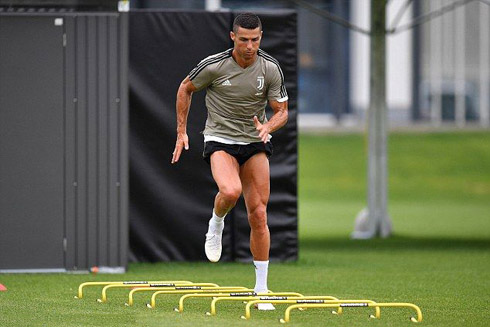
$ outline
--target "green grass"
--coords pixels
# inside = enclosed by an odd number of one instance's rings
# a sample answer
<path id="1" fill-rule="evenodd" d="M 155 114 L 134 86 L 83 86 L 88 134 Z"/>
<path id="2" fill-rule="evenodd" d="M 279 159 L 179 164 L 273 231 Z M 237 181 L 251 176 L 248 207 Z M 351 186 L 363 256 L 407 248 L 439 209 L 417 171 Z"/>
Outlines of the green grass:
<path id="1" fill-rule="evenodd" d="M 445 203 L 449 200 L 485 201 L 490 198 L 490 132 L 462 132 L 460 133 L 423 133 L 415 134 L 399 133 L 390 135 L 388 143 L 388 155 L 390 200 L 400 201 L 414 200 L 423 202 L 441 200 Z M 333 134 L 321 136 L 303 135 L 300 142 L 300 155 L 299 188 L 301 200 L 319 199 L 323 201 L 356 200 L 365 201 L 367 140 L 362 134 L 337 135 Z"/>
<path id="2" fill-rule="evenodd" d="M 389 208 L 395 231 L 394 237 L 384 240 L 353 241 L 349 239 L 355 216 L 365 205 L 366 171 L 366 143 L 363 135 L 301 135 L 299 151 L 299 209 L 300 259 L 295 263 L 271 264 L 269 287 L 274 290 L 292 290 L 307 294 L 326 294 L 344 298 L 365 298 L 380 301 L 413 302 L 423 310 L 425 326 L 487 326 L 490 297 L 490 132 L 463 132 L 458 133 L 413 134 L 395 133 L 390 137 L 389 148 L 390 201 Z M 177 296 L 159 298 L 156 311 L 143 306 L 149 296 L 138 295 L 135 299 L 135 307 L 124 307 L 127 291 L 110 292 L 108 304 L 99 304 L 94 301 L 100 295 L 100 288 L 87 289 L 84 300 L 73 299 L 79 283 L 91 280 L 187 279 L 194 281 L 211 281 L 219 284 L 253 286 L 254 272 L 250 264 L 230 263 L 160 263 L 156 264 L 131 264 L 128 273 L 122 276 L 57 274 L 51 275 L 0 275 L 0 282 L 8 287 L 8 292 L 0 292 L 0 326 L 278 326 L 283 307 L 273 312 L 253 312 L 251 321 L 240 321 L 243 304 L 220 304 L 217 317 L 205 317 L 204 312 L 209 310 L 209 301 L 190 301 L 181 315 L 172 311 L 178 300 Z M 342 316 L 333 316 L 323 309 L 292 313 L 292 326 L 412 326 L 408 319 L 412 312 L 407 309 L 382 309 L 382 320 L 369 320 L 368 315 L 373 309 L 346 309 Z"/>

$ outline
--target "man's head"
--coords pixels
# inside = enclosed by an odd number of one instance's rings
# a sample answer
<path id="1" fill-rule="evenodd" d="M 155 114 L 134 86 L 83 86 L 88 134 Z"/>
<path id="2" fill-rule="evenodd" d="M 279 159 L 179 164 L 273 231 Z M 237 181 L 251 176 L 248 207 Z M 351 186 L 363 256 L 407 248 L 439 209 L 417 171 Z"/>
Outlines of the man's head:
<path id="1" fill-rule="evenodd" d="M 262 29 L 262 25 L 259 17 L 256 15 L 252 13 L 243 13 L 238 15 L 237 15 L 235 19 L 234 20 L 233 27 L 233 31 L 235 34 L 238 32 L 238 28 L 241 27 L 247 29 L 253 30 L 257 28 L 261 31 Z"/>
<path id="2" fill-rule="evenodd" d="M 252 13 L 241 13 L 235 19 L 233 25 L 233 31 L 230 32 L 230 36 L 234 43 L 234 48 L 237 53 L 242 59 L 247 60 L 253 59 L 259 47 L 262 34 L 262 25 L 258 16 Z"/>

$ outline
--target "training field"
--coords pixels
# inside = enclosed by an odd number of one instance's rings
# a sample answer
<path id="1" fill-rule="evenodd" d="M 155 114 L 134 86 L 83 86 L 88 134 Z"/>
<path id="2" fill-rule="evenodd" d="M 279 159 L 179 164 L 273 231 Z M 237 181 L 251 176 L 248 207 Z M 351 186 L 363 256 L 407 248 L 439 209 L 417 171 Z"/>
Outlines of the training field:
<path id="1" fill-rule="evenodd" d="M 365 205 L 366 171 L 365 163 L 367 140 L 360 134 L 301 135 L 299 147 L 299 209 L 300 257 L 297 262 L 271 265 L 269 288 L 275 291 L 294 291 L 309 295 L 331 295 L 344 299 L 369 299 L 379 302 L 411 302 L 421 307 L 424 317 L 423 326 L 488 326 L 490 295 L 490 132 L 460 132 L 456 133 L 393 133 L 389 140 L 389 212 L 393 220 L 395 235 L 388 240 L 351 241 L 349 237 L 355 216 Z M 252 265 L 236 263 L 161 263 L 157 264 L 130 264 L 129 273 L 122 275 L 76 275 L 72 274 L 34 275 L 0 275 L 0 280 L 9 290 L 0 294 L 0 326 L 105 326 L 281 326 L 278 320 L 284 313 L 284 305 L 273 312 L 252 312 L 251 321 L 239 320 L 245 306 L 239 302 L 218 304 L 218 316 L 210 317 L 204 314 L 209 308 L 210 300 L 190 300 L 181 314 L 172 311 L 178 301 L 178 295 L 157 298 L 156 309 L 150 310 L 143 305 L 150 299 L 148 294 L 136 296 L 134 307 L 124 307 L 128 291 L 115 290 L 108 293 L 108 303 L 100 304 L 95 301 L 100 295 L 100 288 L 87 289 L 82 300 L 73 299 L 80 282 L 95 280 L 190 280 L 196 282 L 212 282 L 224 285 L 253 287 L 255 277 Z M 415 326 L 409 319 L 415 312 L 404 308 L 381 308 L 381 320 L 368 319 L 373 308 L 344 308 L 344 315 L 336 316 L 325 309 L 311 309 L 303 312 L 293 311 L 290 326 Z"/>

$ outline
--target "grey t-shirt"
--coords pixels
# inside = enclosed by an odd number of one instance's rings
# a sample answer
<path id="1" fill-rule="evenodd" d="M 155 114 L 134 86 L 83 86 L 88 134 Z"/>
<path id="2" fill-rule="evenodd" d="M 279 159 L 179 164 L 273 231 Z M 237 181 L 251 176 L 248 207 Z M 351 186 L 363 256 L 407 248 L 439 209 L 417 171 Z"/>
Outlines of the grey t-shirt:
<path id="1" fill-rule="evenodd" d="M 268 100 L 273 100 L 281 102 L 286 101 L 288 97 L 284 82 L 284 77 L 280 67 L 278 61 L 263 51 L 259 49 L 257 59 L 250 67 L 242 68 L 236 63 L 232 56 L 233 48 L 208 57 L 203 60 L 189 73 L 189 77 L 195 87 L 199 90 L 206 88 L 206 105 L 208 112 L 204 135 L 215 136 L 239 142 L 260 142 L 259 134 L 254 125 L 253 118 L 256 115 L 261 123 L 268 122 L 264 111 Z"/>

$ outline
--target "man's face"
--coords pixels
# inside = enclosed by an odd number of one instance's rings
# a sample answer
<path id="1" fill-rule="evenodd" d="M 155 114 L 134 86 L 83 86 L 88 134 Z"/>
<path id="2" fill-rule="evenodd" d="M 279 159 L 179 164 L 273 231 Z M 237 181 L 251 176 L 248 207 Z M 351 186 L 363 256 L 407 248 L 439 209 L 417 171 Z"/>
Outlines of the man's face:
<path id="1" fill-rule="evenodd" d="M 236 33 L 230 32 L 231 39 L 234 41 L 234 48 L 240 57 L 246 60 L 253 59 L 259 48 L 262 32 L 259 27 L 253 30 L 239 27 Z"/>

